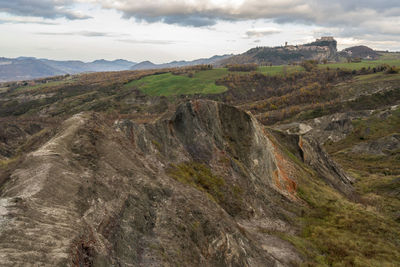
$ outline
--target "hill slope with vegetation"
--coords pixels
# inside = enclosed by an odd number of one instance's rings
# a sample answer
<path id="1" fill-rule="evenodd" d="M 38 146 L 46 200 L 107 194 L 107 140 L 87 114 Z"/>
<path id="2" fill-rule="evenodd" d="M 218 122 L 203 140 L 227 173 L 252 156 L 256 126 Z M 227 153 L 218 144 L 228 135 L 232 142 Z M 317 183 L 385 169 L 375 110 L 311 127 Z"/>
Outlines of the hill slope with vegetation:
<path id="1" fill-rule="evenodd" d="M 354 63 L 317 64 L 313 60 L 294 66 L 235 66 L 220 68 L 204 65 L 194 67 L 68 75 L 20 83 L 12 82 L 0 84 L 0 245 L 2 266 L 33 265 L 111 266 L 115 265 L 198 266 L 396 266 L 400 264 L 399 243 L 400 227 L 399 202 L 400 130 L 400 60 L 393 59 Z"/>

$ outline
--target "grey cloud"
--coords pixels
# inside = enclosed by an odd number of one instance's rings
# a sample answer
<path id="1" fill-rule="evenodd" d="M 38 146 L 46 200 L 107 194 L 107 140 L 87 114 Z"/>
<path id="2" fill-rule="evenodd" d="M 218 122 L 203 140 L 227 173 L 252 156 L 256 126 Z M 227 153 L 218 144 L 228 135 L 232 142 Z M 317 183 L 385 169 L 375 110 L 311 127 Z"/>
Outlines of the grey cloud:
<path id="1" fill-rule="evenodd" d="M 240 20 L 265 19 L 274 19 L 283 16 L 301 16 L 305 17 L 310 10 L 309 4 L 302 0 L 295 0 L 267 1 L 261 2 L 258 0 L 247 0 L 240 4 L 219 4 L 214 1 L 208 0 L 199 0 L 195 1 L 181 0 L 174 1 L 160 0 L 149 1 L 121 0 L 116 3 L 106 0 L 97 0 L 105 8 L 109 8 L 118 10 L 122 12 L 124 18 L 134 18 L 150 22 L 162 22 L 170 24 L 175 24 L 198 27 L 214 25 L 219 20 L 235 21 Z"/>
<path id="2" fill-rule="evenodd" d="M 334 28 L 337 37 L 349 37 L 354 32 L 353 38 L 360 38 L 369 34 L 372 39 L 374 34 L 386 36 L 389 40 L 397 40 L 400 27 L 400 0 L 394 0 L 278 0 L 245 0 L 241 2 L 218 2 L 210 0 L 177 0 L 173 1 L 163 0 L 121 0 L 117 1 L 97 0 L 96 2 L 104 8 L 114 9 L 122 12 L 124 18 L 134 18 L 141 21 L 154 22 L 163 22 L 169 24 L 198 27 L 210 26 L 220 21 L 262 20 L 267 19 L 279 24 L 292 23 L 298 23 L 306 25 L 314 25 L 326 28 Z M 261 37 L 263 33 L 254 33 L 250 31 L 246 33 L 247 37 Z"/>
<path id="3" fill-rule="evenodd" d="M 266 29 L 260 28 L 262 29 L 254 29 L 248 30 L 245 34 L 245 38 L 254 38 L 254 37 L 258 38 L 270 35 L 276 34 L 281 32 L 280 30 L 274 29 Z"/>
<path id="4" fill-rule="evenodd" d="M 33 24 L 50 25 L 58 25 L 59 23 L 44 21 L 40 21 L 24 20 L 6 19 L 0 19 L 0 24 Z"/>
<path id="5" fill-rule="evenodd" d="M 25 16 L 40 17 L 50 19 L 54 19 L 62 17 L 72 20 L 81 19 L 86 19 L 91 17 L 70 10 L 69 7 L 73 4 L 74 0 L 0 0 L 0 12 L 4 12 L 20 16 Z"/>
<path id="6" fill-rule="evenodd" d="M 241 2 L 204 0 L 140 0 L 120 0 L 116 1 L 106 0 L 0 0 L 0 11 L 22 16 L 29 16 L 53 19 L 63 17 L 70 19 L 83 19 L 89 17 L 73 12 L 72 7 L 75 2 L 85 2 L 93 4 L 98 4 L 105 9 L 113 9 L 122 13 L 123 18 L 133 18 L 139 21 L 145 21 L 150 23 L 159 22 L 184 26 L 201 27 L 206 27 L 214 25 L 219 21 L 265 20 L 271 20 L 279 24 L 290 23 L 299 23 L 309 25 L 315 25 L 327 28 L 335 28 L 338 36 L 347 37 L 354 31 L 354 37 L 369 34 L 383 35 L 393 39 L 399 34 L 400 24 L 400 0 L 280 0 L 245 0 Z M 262 37 L 263 33 L 256 33 L 250 31 L 246 33 L 247 37 Z M 266 31 L 264 35 L 269 35 Z M 94 34 L 92 36 L 102 36 Z M 90 36 L 88 32 L 86 36 Z"/>
<path id="7" fill-rule="evenodd" d="M 177 43 L 175 41 L 165 40 L 145 40 L 127 39 L 121 39 L 117 41 L 128 43 L 135 44 L 149 44 L 164 45 L 173 44 Z"/>
<path id="8" fill-rule="evenodd" d="M 268 1 L 250 0 L 246 0 L 239 4 L 218 4 L 214 1 L 208 0 L 199 0 L 195 1 L 181 0 L 172 1 L 162 0 L 145 0 L 141 1 L 133 0 L 120 0 L 117 2 L 106 0 L 96 0 L 105 8 L 115 9 L 122 12 L 124 18 L 133 18 L 150 22 L 162 22 L 170 24 L 176 24 L 190 26 L 207 26 L 215 24 L 219 20 L 226 20 L 230 21 L 262 19 L 271 19 L 279 23 L 300 22 L 308 24 L 329 25 L 358 24 L 371 19 L 371 15 L 376 15 L 377 17 L 390 15 L 396 17 L 400 16 L 400 1 L 396 0 L 334 0 L 272 0 Z"/>
<path id="9" fill-rule="evenodd" d="M 189 16 L 183 16 L 179 15 L 181 16 L 171 16 L 163 18 L 162 22 L 169 24 L 177 24 L 183 26 L 191 26 L 198 27 L 211 26 L 216 24 L 216 19 L 211 18 L 199 15 Z"/>
<path id="10" fill-rule="evenodd" d="M 168 24 L 173 24 L 183 26 L 188 26 L 199 27 L 212 26 L 217 23 L 217 19 L 208 17 L 206 15 L 198 14 L 188 15 L 182 14 L 163 16 L 151 16 L 147 17 L 141 14 L 129 15 L 124 15 L 124 18 L 129 18 L 133 17 L 138 21 L 144 21 L 149 23 L 162 22 Z"/>
<path id="11" fill-rule="evenodd" d="M 76 36 L 95 37 L 119 37 L 128 36 L 124 34 L 118 34 L 103 32 L 83 31 L 79 31 L 77 32 L 38 32 L 35 34 L 40 35 L 60 36 Z"/>

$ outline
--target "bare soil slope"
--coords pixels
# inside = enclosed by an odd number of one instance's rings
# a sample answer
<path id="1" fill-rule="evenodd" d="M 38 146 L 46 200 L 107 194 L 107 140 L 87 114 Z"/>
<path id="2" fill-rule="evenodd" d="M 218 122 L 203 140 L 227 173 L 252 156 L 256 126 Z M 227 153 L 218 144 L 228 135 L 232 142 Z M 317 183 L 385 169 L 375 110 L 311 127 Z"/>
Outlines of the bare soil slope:
<path id="1" fill-rule="evenodd" d="M 310 160 L 317 153 L 325 153 L 309 141 L 305 147 L 298 139 L 281 133 L 279 141 L 276 133 L 266 130 L 248 113 L 218 102 L 199 100 L 181 104 L 174 114 L 150 124 L 139 124 L 123 119 L 106 124 L 102 115 L 94 113 L 78 113 L 62 123 L 56 134 L 37 149 L 24 156 L 1 187 L 0 210 L 0 266 L 30 265 L 53 266 L 73 265 L 79 266 L 291 266 L 303 261 L 305 256 L 283 237 L 272 232 L 295 234 L 301 229 L 297 220 L 309 206 L 298 194 L 298 188 L 304 181 L 304 172 L 311 166 L 322 169 L 332 182 L 327 182 L 343 193 L 343 198 L 352 194 L 351 180 L 334 162 L 327 159 L 322 161 Z M 316 185 L 325 182 L 316 179 Z M 288 149 L 294 153 L 289 158 Z"/>

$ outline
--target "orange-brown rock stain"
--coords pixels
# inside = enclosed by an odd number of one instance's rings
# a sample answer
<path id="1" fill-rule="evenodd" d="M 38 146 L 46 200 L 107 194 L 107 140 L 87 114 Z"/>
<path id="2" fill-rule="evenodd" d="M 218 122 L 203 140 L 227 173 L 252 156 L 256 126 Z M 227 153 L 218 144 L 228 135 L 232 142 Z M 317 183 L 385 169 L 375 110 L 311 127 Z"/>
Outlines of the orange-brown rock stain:
<path id="1" fill-rule="evenodd" d="M 277 170 L 276 170 L 278 179 L 276 179 L 275 178 L 277 187 L 284 190 L 289 193 L 289 195 L 295 198 L 296 193 L 297 189 L 297 185 L 295 181 L 290 178 L 288 174 L 285 170 L 285 161 L 281 154 L 275 150 L 274 152 L 276 160 L 277 168 Z"/>
<path id="2" fill-rule="evenodd" d="M 287 161 L 282 155 L 279 149 L 276 144 L 272 141 L 270 136 L 268 132 L 264 129 L 264 133 L 271 143 L 274 149 L 272 151 L 276 160 L 277 169 L 273 172 L 273 180 L 276 187 L 280 190 L 286 192 L 291 199 L 296 200 L 297 198 L 296 194 L 297 190 L 297 184 L 294 180 L 290 178 L 288 173 L 291 172 L 290 164 Z"/>

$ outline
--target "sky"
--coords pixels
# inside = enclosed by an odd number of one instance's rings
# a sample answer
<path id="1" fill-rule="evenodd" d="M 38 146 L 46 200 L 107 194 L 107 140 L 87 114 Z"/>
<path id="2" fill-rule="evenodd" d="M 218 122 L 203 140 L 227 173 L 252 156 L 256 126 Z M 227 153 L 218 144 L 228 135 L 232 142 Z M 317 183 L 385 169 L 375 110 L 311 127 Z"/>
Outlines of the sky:
<path id="1" fill-rule="evenodd" d="M 149 60 L 155 63 L 163 63 L 175 60 L 190 60 L 218 55 L 242 53 L 255 46 L 279 46 L 287 42 L 295 45 L 309 42 L 321 36 L 334 36 L 337 41 L 339 49 L 362 44 L 381 50 L 400 51 L 400 0 L 232 0 L 0 0 L 0 57 L 11 57 L 28 56 L 61 60 L 76 60 L 91 61 L 97 59 L 125 59 L 137 62 Z"/>

